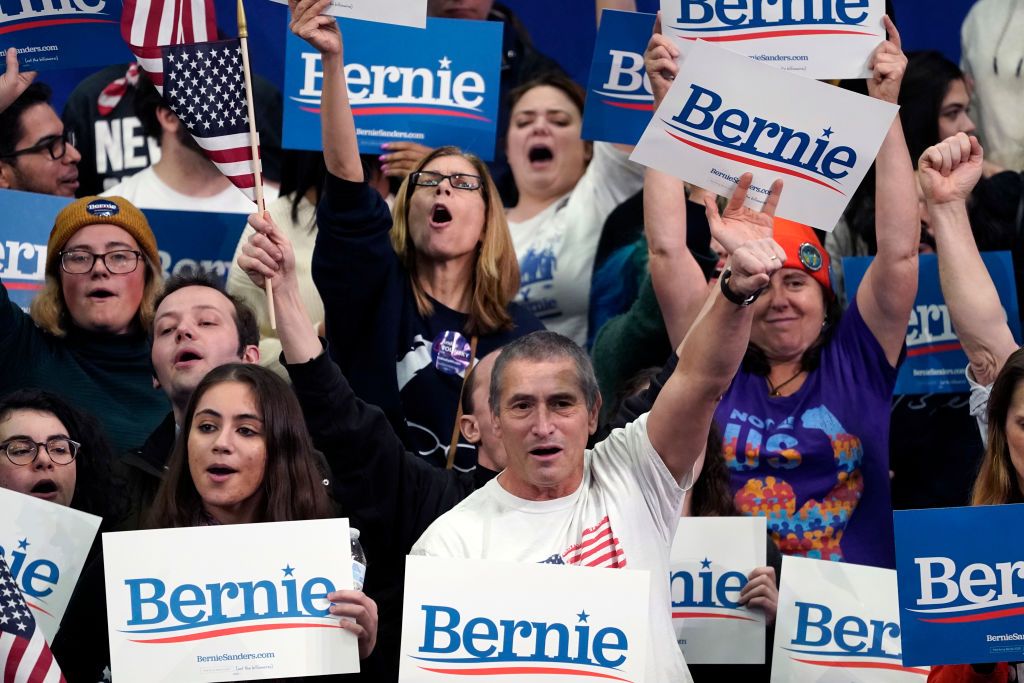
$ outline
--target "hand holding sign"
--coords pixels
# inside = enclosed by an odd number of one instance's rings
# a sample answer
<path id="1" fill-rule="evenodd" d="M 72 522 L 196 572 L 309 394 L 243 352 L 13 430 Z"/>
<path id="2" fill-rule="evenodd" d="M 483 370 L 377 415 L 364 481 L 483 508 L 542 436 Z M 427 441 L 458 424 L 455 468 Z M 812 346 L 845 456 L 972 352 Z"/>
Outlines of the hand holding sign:
<path id="1" fill-rule="evenodd" d="M 378 611 L 376 603 L 361 591 L 351 590 L 339 590 L 328 594 L 327 598 L 331 603 L 329 610 L 331 614 L 342 618 L 340 622 L 340 627 L 354 634 L 358 640 L 359 655 L 360 659 L 365 659 L 373 652 L 377 637 Z"/>
<path id="2" fill-rule="evenodd" d="M 335 55 L 340 57 L 343 53 L 343 43 L 339 27 L 336 19 L 321 13 L 331 5 L 331 0 L 289 0 L 289 6 L 292 16 L 290 24 L 291 31 L 306 41 L 323 55 Z"/>
<path id="3" fill-rule="evenodd" d="M 661 19 L 660 11 L 656 19 L 652 35 L 644 55 L 645 68 L 650 81 L 654 97 L 654 109 L 658 108 L 672 84 L 679 70 L 678 60 L 680 53 L 679 49 L 670 38 L 662 34 Z"/>
<path id="4" fill-rule="evenodd" d="M 391 142 L 382 146 L 387 152 L 379 158 L 382 163 L 381 170 L 388 177 L 404 178 L 416 168 L 420 161 L 432 152 L 433 148 L 413 142 Z"/>
<path id="5" fill-rule="evenodd" d="M 766 622 L 769 626 L 775 621 L 779 595 L 774 566 L 757 567 L 749 573 L 747 583 L 740 592 L 739 599 L 740 604 L 753 608 L 758 608 L 764 611 L 766 618 Z"/>
<path id="6" fill-rule="evenodd" d="M 931 206 L 953 202 L 964 202 L 981 177 L 983 164 L 983 149 L 975 136 L 968 137 L 965 133 L 961 132 L 941 142 L 926 149 L 919 162 L 919 178 L 926 202 Z"/>
<path id="7" fill-rule="evenodd" d="M 37 72 L 33 71 L 19 72 L 19 67 L 16 47 L 9 47 L 6 52 L 6 71 L 0 75 L 0 113 L 4 110 L 18 98 L 33 81 Z"/>
<path id="8" fill-rule="evenodd" d="M 883 20 L 889 39 L 881 43 L 874 52 L 869 66 L 872 70 L 872 75 L 867 81 L 868 93 L 873 97 L 893 104 L 897 103 L 901 82 L 907 66 L 907 59 L 901 48 L 901 41 L 900 34 L 887 14 Z"/>

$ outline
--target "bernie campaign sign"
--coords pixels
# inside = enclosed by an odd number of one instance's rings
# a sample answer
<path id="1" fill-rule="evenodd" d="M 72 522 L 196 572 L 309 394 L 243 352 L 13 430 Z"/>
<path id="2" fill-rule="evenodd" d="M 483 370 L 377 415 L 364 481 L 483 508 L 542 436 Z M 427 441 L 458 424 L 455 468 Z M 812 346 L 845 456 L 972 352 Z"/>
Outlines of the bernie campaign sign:
<path id="1" fill-rule="evenodd" d="M 1019 661 L 1024 657 L 1024 505 L 1000 505 L 956 508 L 895 511 L 894 515 L 900 615 L 904 646 L 903 661 L 908 667 L 920 664 L 950 664 Z"/>
<path id="2" fill-rule="evenodd" d="M 433 683 L 464 680 L 491 681 L 540 681 L 562 683 L 586 680 L 643 683 L 650 636 L 649 601 L 650 579 L 648 571 L 616 570 L 537 563 L 522 563 L 409 556 L 407 560 L 399 679 L 405 683 Z"/>
<path id="3" fill-rule="evenodd" d="M 234 680 L 255 680 L 359 672 L 357 637 L 339 626 L 339 618 L 330 614 L 327 594 L 352 587 L 350 544 L 323 540 L 349 538 L 346 518 L 133 531 L 103 534 L 104 569 L 111 666 L 114 680 L 159 683 L 201 683 Z"/>
<path id="4" fill-rule="evenodd" d="M 606 10 L 602 14 L 594 51 L 588 85 L 582 132 L 583 139 L 635 145 L 650 121 L 653 110 L 652 88 L 644 67 L 644 53 L 650 38 L 656 15 L 652 14 Z"/>
<path id="5" fill-rule="evenodd" d="M 0 222 L 0 277 L 12 301 L 26 310 L 44 282 L 48 238 L 57 212 L 73 200 L 65 198 L 8 190 L 0 190 L 0 203 L 4 208 L 4 220 Z M 157 239 L 161 261 L 159 267 L 164 277 L 202 270 L 212 273 L 222 282 L 226 280 L 236 247 L 246 224 L 246 216 L 238 214 L 231 214 L 145 209 L 145 214 Z"/>
<path id="6" fill-rule="evenodd" d="M 345 18 L 394 24 L 423 28 L 426 22 L 427 10 L 427 0 L 332 0 L 323 14 Z M 288 5 L 287 0 L 272 0 L 277 3 Z"/>
<path id="7" fill-rule="evenodd" d="M 0 519 L 4 519 L 3 530 L 0 534 L 0 556 L 5 558 L 12 576 L 47 641 L 52 643 L 101 522 L 101 518 L 60 504 L 0 488 Z"/>
<path id="8" fill-rule="evenodd" d="M 872 163 L 898 109 L 895 105 L 775 69 L 699 40 L 690 50 L 672 86 L 632 154 L 632 160 L 676 176 L 709 191 L 729 197 L 742 173 L 754 173 L 744 205 L 757 211 L 763 206 L 774 180 L 782 179 L 785 185 L 776 212 L 781 217 L 831 231 Z"/>
<path id="9" fill-rule="evenodd" d="M 765 517 L 683 517 L 679 521 L 670 556 L 670 588 L 672 615 L 677 641 L 688 664 L 764 664 L 766 621 L 764 610 L 747 608 L 739 602 L 739 595 L 747 583 L 750 572 L 766 565 L 767 528 Z"/>
<path id="10" fill-rule="evenodd" d="M 130 61 L 132 57 L 120 34 L 120 20 L 122 5 L 121 0 L 0 0 L 0 55 L 12 46 L 18 50 L 19 68 L 23 70 L 48 70 L 111 64 Z M 6 66 L 0 63 L 0 73 Z"/>
<path id="11" fill-rule="evenodd" d="M 926 683 L 929 668 L 908 665 L 901 640 L 897 594 L 897 576 L 894 570 L 785 555 L 783 559 L 772 662 L 771 683 L 816 683 L 820 681 L 841 681 L 845 683 Z"/>
<path id="12" fill-rule="evenodd" d="M 882 21 L 885 10 L 885 0 L 661 0 L 664 33 L 673 38 L 685 55 L 697 39 L 712 42 L 762 63 L 814 79 L 867 78 L 870 74 L 868 67 L 871 54 L 886 37 Z"/>
<path id="13" fill-rule="evenodd" d="M 493 159 L 500 92 L 500 69 L 502 34 L 501 23 L 429 18 L 426 30 L 357 21 L 339 20 L 345 42 L 345 75 L 361 153 L 380 154 L 383 142 L 413 142 L 431 147 L 454 144 L 487 160 Z M 289 31 L 285 43 L 284 148 L 322 150 L 320 113 L 323 75 L 320 53 Z"/>
<path id="14" fill-rule="evenodd" d="M 956 334 L 940 285 L 937 257 L 933 254 L 922 254 L 919 258 L 919 278 L 917 295 L 910 317 L 906 339 L 906 358 L 900 369 L 893 394 L 963 393 L 970 390 L 965 374 L 968 361 Z M 1007 252 L 982 253 L 982 258 L 997 290 L 1013 335 L 1019 341 L 1021 336 L 1017 296 L 1011 255 Z M 843 259 L 847 295 L 851 301 L 874 257 L 849 257 Z"/>

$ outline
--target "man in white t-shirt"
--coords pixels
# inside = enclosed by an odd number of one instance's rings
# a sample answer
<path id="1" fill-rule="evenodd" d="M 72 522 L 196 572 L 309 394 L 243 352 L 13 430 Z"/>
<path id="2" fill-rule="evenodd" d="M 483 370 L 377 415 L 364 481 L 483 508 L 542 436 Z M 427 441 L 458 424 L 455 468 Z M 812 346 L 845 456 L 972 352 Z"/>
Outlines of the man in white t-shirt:
<path id="1" fill-rule="evenodd" d="M 226 178 L 219 169 L 205 155 L 180 119 L 164 102 L 159 93 L 146 76 L 140 75 L 135 96 L 136 113 L 147 136 L 160 141 L 160 158 L 152 165 L 125 179 L 102 194 L 126 197 L 139 208 L 250 214 L 256 211 L 256 205 Z M 278 197 L 277 188 L 265 183 L 264 192 L 267 204 Z"/>
<path id="2" fill-rule="evenodd" d="M 672 630 L 668 581 L 669 554 L 685 492 L 692 482 L 692 466 L 703 451 L 715 406 L 740 364 L 749 336 L 752 298 L 781 264 L 785 252 L 768 238 L 739 245 L 732 257 L 732 270 L 724 278 L 729 297 L 715 289 L 703 313 L 679 349 L 680 363 L 648 414 L 612 434 L 592 450 L 585 450 L 588 438 L 596 429 L 601 400 L 592 366 L 585 352 L 567 337 L 549 331 L 535 332 L 505 346 L 494 365 L 489 400 L 494 427 L 506 449 L 507 469 L 431 525 L 412 549 L 412 554 L 454 558 L 484 559 L 649 570 L 651 578 L 650 606 L 651 638 L 648 647 L 647 680 L 661 682 L 692 681 Z"/>

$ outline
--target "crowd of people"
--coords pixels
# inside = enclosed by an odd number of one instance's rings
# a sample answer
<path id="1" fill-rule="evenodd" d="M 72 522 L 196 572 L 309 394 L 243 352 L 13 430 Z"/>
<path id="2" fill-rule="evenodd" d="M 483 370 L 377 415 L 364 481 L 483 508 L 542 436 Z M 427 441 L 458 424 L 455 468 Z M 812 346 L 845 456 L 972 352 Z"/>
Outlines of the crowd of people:
<path id="1" fill-rule="evenodd" d="M 83 82 L 59 117 L 47 86 L 20 69 L 13 48 L 0 81 L 0 188 L 75 198 L 54 217 L 45 257 L 45 284 L 25 313 L 0 286 L 0 486 L 100 516 L 104 530 L 151 529 L 348 517 L 370 560 L 363 589 L 330 593 L 330 611 L 358 641 L 362 681 L 397 680 L 406 555 L 574 564 L 572 551 L 586 528 L 611 525 L 610 566 L 651 570 L 648 681 L 717 680 L 736 671 L 724 666 L 687 667 L 672 629 L 668 580 L 669 552 L 680 516 L 759 516 L 767 518 L 767 566 L 753 570 L 738 600 L 774 621 L 783 554 L 893 568 L 893 507 L 1024 503 L 1024 360 L 980 251 L 1011 250 L 1020 282 L 1024 267 L 1020 64 L 1003 54 L 1024 26 L 1024 4 L 1010 0 L 979 0 L 964 25 L 964 70 L 934 51 L 906 54 L 890 17 L 865 84 L 838 83 L 900 107 L 865 180 L 835 229 L 826 233 L 774 215 L 785 185 L 778 179 L 760 212 L 743 206 L 751 174 L 725 199 L 629 160 L 630 148 L 581 138 L 585 92 L 534 46 L 513 12 L 488 0 L 429 0 L 431 15 L 502 21 L 504 37 L 499 155 L 491 164 L 457 148 L 392 142 L 380 157 L 361 155 L 346 83 L 343 37 L 324 0 L 290 0 L 290 29 L 323 58 L 322 153 L 279 151 L 280 132 L 267 123 L 268 210 L 262 214 L 217 171 L 137 66 L 116 65 Z M 918 285 L 919 253 L 937 254 L 942 292 L 969 363 L 965 399 L 893 396 Z M 164 279 L 147 207 L 250 213 L 226 283 L 204 272 Z M 68 681 L 87 683 L 110 680 L 103 556 L 96 544 L 51 647 Z M 148 159 L 130 176 L 96 164 L 93 122 L 136 120 L 150 141 Z M 644 59 L 657 109 L 679 70 L 679 50 L 655 26 Z M 934 667 L 929 681 L 1023 681 L 1015 663 Z M 853 297 L 846 293 L 840 259 L 858 254 L 874 257 Z M 265 81 L 254 88 L 265 112 L 280 108 L 279 97 Z M 739 669 L 750 680 L 769 680 L 769 664 Z M 595 0 L 598 8 L 636 9 L 631 0 Z"/>

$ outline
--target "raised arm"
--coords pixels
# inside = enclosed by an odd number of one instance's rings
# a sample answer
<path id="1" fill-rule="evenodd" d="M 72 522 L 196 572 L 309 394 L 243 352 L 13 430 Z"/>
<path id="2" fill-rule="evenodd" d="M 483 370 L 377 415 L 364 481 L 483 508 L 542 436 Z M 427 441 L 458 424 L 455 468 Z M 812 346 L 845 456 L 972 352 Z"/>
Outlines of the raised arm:
<path id="1" fill-rule="evenodd" d="M 941 287 L 955 329 L 970 363 L 971 372 L 978 384 L 987 385 L 992 383 L 1008 356 L 1017 349 L 996 289 L 978 251 L 968 219 L 966 201 L 983 172 L 983 151 L 976 137 L 960 133 L 924 151 L 919 163 L 919 176 L 937 246 Z"/>
<path id="2" fill-rule="evenodd" d="M 720 280 L 723 284 L 713 290 L 700 314 L 678 349 L 679 363 L 655 401 L 647 421 L 648 434 L 652 444 L 676 479 L 681 480 L 704 450 L 715 408 L 732 381 L 748 345 L 753 317 L 751 306 L 734 303 L 725 297 L 722 288 L 728 287 L 733 299 L 741 301 L 756 294 L 769 285 L 771 275 L 780 268 L 787 255 L 770 237 L 772 219 L 781 191 L 781 183 L 776 182 L 762 211 L 757 212 L 742 206 L 752 175 L 744 173 L 721 217 L 711 197 L 705 201 L 713 235 L 730 251 L 731 276 Z"/>
<path id="3" fill-rule="evenodd" d="M 364 178 L 353 116 L 349 101 L 346 81 L 344 73 L 343 42 L 336 18 L 320 14 L 330 5 L 331 0 L 288 0 L 292 16 L 290 27 L 293 33 L 307 41 L 320 52 L 322 60 L 323 80 L 321 103 L 322 139 L 325 163 L 330 173 L 343 179 L 362 183 Z"/>
<path id="4" fill-rule="evenodd" d="M 869 268 L 857 293 L 857 302 L 863 319 L 883 349 L 890 364 L 896 365 L 903 345 L 910 313 L 917 293 L 920 227 L 913 167 L 898 115 L 893 121 L 876 158 L 876 221 L 877 255 Z M 869 95 L 896 104 L 907 60 L 901 49 L 900 35 L 887 15 L 884 21 L 890 38 L 879 46 L 872 59 L 873 76 L 868 81 Z"/>
<path id="5" fill-rule="evenodd" d="M 644 220 L 649 256 L 649 268 L 654 289 L 673 348 L 678 347 L 692 324 L 707 296 L 706 280 L 701 269 L 687 247 L 686 200 L 684 182 L 668 174 L 648 168 L 644 177 Z M 645 54 L 645 65 L 654 93 L 654 110 L 658 109 L 678 71 L 678 50 L 669 39 L 660 33 L 660 16 Z"/>

